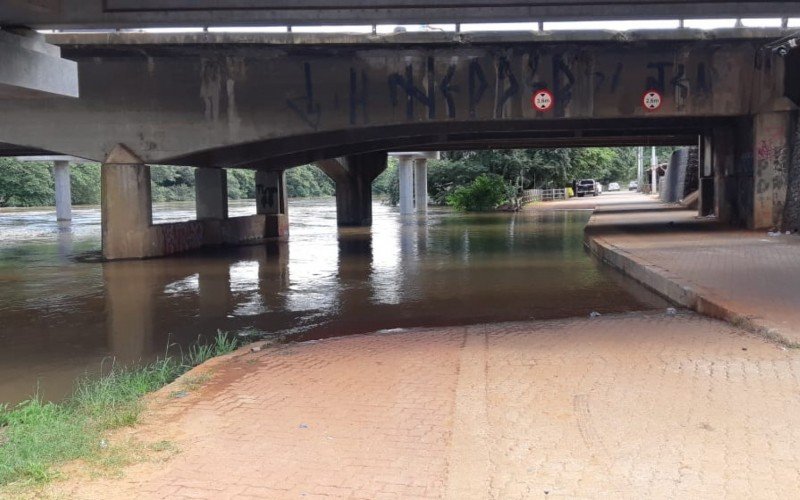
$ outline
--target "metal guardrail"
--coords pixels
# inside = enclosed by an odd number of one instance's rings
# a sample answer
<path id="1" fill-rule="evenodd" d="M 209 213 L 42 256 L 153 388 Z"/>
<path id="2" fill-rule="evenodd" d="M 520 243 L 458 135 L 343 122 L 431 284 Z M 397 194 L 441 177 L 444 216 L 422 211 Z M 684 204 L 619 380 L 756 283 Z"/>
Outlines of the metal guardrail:
<path id="1" fill-rule="evenodd" d="M 543 202 L 567 199 L 567 188 L 558 188 L 556 189 L 534 189 L 524 190 L 522 200 L 523 203 L 527 203 L 540 201 Z"/>

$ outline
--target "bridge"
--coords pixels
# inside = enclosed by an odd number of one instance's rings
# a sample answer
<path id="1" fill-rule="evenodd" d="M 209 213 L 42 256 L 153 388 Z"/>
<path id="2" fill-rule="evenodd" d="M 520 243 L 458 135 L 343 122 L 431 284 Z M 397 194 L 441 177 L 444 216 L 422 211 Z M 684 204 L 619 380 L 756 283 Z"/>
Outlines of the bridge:
<path id="1" fill-rule="evenodd" d="M 527 20 L 577 20 L 616 19 L 783 17 L 800 14 L 800 2 L 790 1 L 655 0 L 644 2 L 633 0 L 437 0 L 351 0 L 344 2 L 333 0 L 296 0 L 290 3 L 280 0 L 230 0 L 223 2 L 216 0 L 5 0 L 0 8 L 0 21 L 7 25 L 56 28 L 107 28 L 161 26 L 186 26 L 219 25 L 223 26 L 285 24 L 355 24 L 387 22 L 429 23 L 444 22 L 494 22 Z"/>
<path id="2" fill-rule="evenodd" d="M 645 32 L 570 32 L 334 34 L 265 33 L 147 33 L 115 32 L 39 35 L 14 29 L 0 32 L 6 44 L 31 71 L 0 70 L 0 154 L 69 155 L 103 163 L 103 252 L 108 259 L 153 257 L 208 245 L 241 243 L 286 234 L 288 223 L 283 171 L 294 166 L 315 162 L 335 181 L 340 225 L 371 225 L 371 181 L 385 168 L 388 151 L 426 152 L 454 149 L 615 145 L 700 145 L 701 212 L 750 229 L 780 227 L 792 198 L 790 154 L 796 119 L 798 65 L 794 38 L 790 29 L 749 30 L 740 28 L 716 32 L 681 30 Z M 122 1 L 86 2 L 61 12 L 14 1 L 0 11 L 1 22 L 40 27 L 69 26 L 85 27 L 151 23 L 199 22 L 213 10 L 187 10 L 185 2 L 158 2 L 172 8 L 130 10 Z M 198 220 L 179 224 L 152 225 L 149 172 L 150 163 L 197 166 Z M 258 214 L 251 217 L 227 217 L 225 167 L 257 170 Z M 726 2 L 719 7 L 735 16 L 749 13 L 759 4 L 765 13 L 790 14 L 793 2 Z M 655 2 L 673 6 L 672 15 L 698 15 L 713 2 Z M 251 21 L 285 14 L 281 22 L 303 20 L 267 7 L 251 10 Z M 628 18 L 639 12 L 629 2 L 590 2 L 584 15 L 602 5 L 630 9 Z M 225 8 L 213 19 L 238 24 L 240 11 Z M 461 2 L 437 3 L 443 8 L 465 7 L 465 19 L 482 7 Z M 578 2 L 537 2 L 548 13 Z M 547 94 L 547 106 L 538 107 L 536 97 Z M 353 7 L 351 15 L 378 14 Z M 411 157 L 404 159 L 404 170 L 410 173 Z M 499 2 L 498 12 L 513 5 Z M 655 93 L 658 103 L 644 102 Z"/>

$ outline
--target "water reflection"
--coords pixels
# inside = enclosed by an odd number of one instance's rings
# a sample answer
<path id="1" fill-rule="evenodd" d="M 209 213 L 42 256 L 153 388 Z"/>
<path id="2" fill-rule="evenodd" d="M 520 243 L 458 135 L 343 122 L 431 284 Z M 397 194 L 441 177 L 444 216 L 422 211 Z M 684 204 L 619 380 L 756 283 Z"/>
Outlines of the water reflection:
<path id="1" fill-rule="evenodd" d="M 615 312 L 665 306 L 659 299 L 597 265 L 582 250 L 582 232 L 589 215 L 584 212 L 536 212 L 464 215 L 433 209 L 425 218 L 400 217 L 393 208 L 374 206 L 374 227 L 337 230 L 333 200 L 292 201 L 290 239 L 231 249 L 219 249 L 164 259 L 100 263 L 85 256 L 99 250 L 99 214 L 89 209 L 76 210 L 76 219 L 67 227 L 49 221 L 52 213 L 20 211 L 0 214 L 0 346 L 0 401 L 17 401 L 30 395 L 38 387 L 45 397 L 59 397 L 70 391 L 74 377 L 99 368 L 105 358 L 125 364 L 150 359 L 164 352 L 167 345 L 186 346 L 200 336 L 213 336 L 217 330 L 252 328 L 272 333 L 288 333 L 302 339 L 367 332 L 383 328 L 444 325 L 584 315 L 590 311 Z M 178 204 L 172 214 L 168 206 L 161 207 L 161 220 L 184 217 L 189 209 Z M 232 203 L 235 213 L 247 213 L 250 205 Z"/>

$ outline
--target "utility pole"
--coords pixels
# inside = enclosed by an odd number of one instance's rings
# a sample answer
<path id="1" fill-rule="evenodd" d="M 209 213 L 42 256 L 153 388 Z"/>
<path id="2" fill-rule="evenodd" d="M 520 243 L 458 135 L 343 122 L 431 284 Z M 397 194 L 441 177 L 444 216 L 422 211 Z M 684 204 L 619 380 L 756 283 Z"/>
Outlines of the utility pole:
<path id="1" fill-rule="evenodd" d="M 642 191 L 644 183 L 644 175 L 643 171 L 644 163 L 644 146 L 639 146 L 637 153 L 637 191 L 640 192 Z"/>
<path id="2" fill-rule="evenodd" d="M 651 179 L 652 177 L 651 192 L 653 194 L 658 194 L 658 178 L 657 171 L 658 165 L 656 151 L 656 147 L 653 145 L 652 150 L 651 166 L 652 168 Z"/>

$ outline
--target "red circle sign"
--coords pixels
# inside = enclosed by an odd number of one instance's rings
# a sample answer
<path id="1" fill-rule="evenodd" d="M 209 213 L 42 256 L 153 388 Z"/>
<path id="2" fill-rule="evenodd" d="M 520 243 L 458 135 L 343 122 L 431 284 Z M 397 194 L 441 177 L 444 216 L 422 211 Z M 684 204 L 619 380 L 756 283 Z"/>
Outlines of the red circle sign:
<path id="1" fill-rule="evenodd" d="M 642 104 L 643 108 L 647 111 L 656 111 L 661 107 L 663 100 L 661 95 L 659 91 L 653 90 L 647 90 L 643 95 L 642 100 Z"/>
<path id="2" fill-rule="evenodd" d="M 536 110 L 540 112 L 546 112 L 552 109 L 555 102 L 555 99 L 553 93 L 546 89 L 542 89 L 537 91 L 532 95 L 531 100 L 531 107 Z"/>

